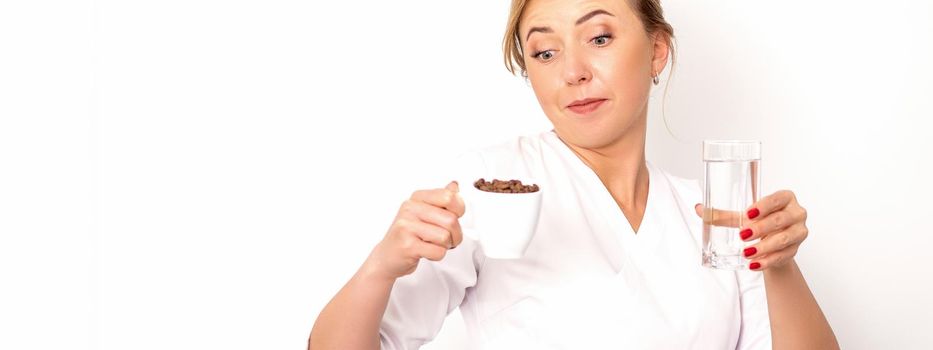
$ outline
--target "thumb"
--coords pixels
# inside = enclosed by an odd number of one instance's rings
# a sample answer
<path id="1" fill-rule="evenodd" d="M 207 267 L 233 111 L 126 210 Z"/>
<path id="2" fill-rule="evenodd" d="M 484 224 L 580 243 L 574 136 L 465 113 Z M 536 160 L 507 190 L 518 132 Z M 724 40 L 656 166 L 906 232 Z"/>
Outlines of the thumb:
<path id="1" fill-rule="evenodd" d="M 459 184 L 456 182 L 458 181 L 452 181 L 444 188 L 455 193 L 459 192 Z"/>
<path id="2" fill-rule="evenodd" d="M 699 203 L 695 205 L 695 210 L 698 216 L 710 221 L 711 224 L 716 226 L 733 227 L 739 227 L 741 220 L 741 215 L 737 212 L 712 208 L 708 214 L 709 216 L 705 218 L 703 214 L 706 209 L 702 204 Z"/>
<path id="3" fill-rule="evenodd" d="M 459 193 L 459 185 L 457 181 L 453 181 L 444 188 L 447 190 L 455 193 L 455 204 L 450 208 L 445 208 L 455 213 L 458 217 L 462 217 L 465 212 L 465 204 L 464 200 Z"/>

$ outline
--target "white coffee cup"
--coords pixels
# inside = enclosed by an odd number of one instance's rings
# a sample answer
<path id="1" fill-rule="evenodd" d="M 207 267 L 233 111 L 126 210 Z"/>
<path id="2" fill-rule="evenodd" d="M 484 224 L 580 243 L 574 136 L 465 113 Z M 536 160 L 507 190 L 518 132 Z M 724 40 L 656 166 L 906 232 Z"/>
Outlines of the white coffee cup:
<path id="1" fill-rule="evenodd" d="M 465 212 L 459 221 L 465 237 L 477 241 L 487 257 L 497 259 L 517 259 L 523 256 L 533 238 L 540 213 L 542 189 L 529 193 L 500 193 L 488 192 L 477 189 L 472 182 L 465 183 L 461 182 L 459 193 L 465 202 Z M 536 184 L 533 179 L 522 179 L 522 183 L 527 185 Z"/>

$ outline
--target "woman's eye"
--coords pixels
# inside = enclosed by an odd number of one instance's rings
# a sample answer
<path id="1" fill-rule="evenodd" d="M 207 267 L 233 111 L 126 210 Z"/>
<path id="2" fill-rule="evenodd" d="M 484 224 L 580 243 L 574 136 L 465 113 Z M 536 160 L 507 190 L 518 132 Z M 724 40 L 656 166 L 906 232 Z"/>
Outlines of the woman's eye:
<path id="1" fill-rule="evenodd" d="M 611 41 L 612 37 L 610 34 L 603 34 L 592 39 L 592 42 L 597 46 L 604 46 L 608 44 Z"/>
<path id="2" fill-rule="evenodd" d="M 540 51 L 534 54 L 533 57 L 543 61 L 547 61 L 553 58 L 554 54 L 553 51 L 549 50 L 544 50 L 546 51 Z"/>

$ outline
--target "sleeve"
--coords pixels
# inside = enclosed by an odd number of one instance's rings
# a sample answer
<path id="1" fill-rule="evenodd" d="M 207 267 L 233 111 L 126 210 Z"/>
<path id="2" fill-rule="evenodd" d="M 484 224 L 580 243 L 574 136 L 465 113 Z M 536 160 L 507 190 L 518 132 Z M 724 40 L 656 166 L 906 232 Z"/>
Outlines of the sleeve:
<path id="1" fill-rule="evenodd" d="M 452 250 L 440 261 L 421 260 L 413 273 L 397 279 L 392 289 L 387 306 L 380 325 L 379 335 L 382 349 L 417 349 L 434 339 L 440 330 L 446 316 L 459 306 L 463 301 L 469 288 L 476 284 L 478 273 L 484 260 L 474 241 L 465 238 L 461 245 Z M 461 187 L 472 184 L 463 181 L 470 181 L 471 177 L 481 175 L 485 170 L 485 165 L 479 153 L 468 153 L 457 158 L 452 165 L 445 167 L 446 177 L 442 177 L 438 183 L 431 185 L 442 187 L 456 178 Z"/>
<path id="2" fill-rule="evenodd" d="M 746 270 L 740 270 L 736 272 L 740 294 L 741 324 L 739 337 L 736 350 L 749 350 L 772 349 L 772 342 L 768 307 L 763 276 L 761 272 Z"/>

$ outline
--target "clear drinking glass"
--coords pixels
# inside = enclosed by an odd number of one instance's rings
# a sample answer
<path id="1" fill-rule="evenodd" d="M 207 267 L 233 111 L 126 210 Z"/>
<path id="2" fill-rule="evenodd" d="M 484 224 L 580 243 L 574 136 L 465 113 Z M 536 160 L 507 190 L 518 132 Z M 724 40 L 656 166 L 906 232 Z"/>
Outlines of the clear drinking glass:
<path id="1" fill-rule="evenodd" d="M 706 140 L 703 144 L 703 159 L 705 167 L 704 184 L 703 242 L 702 265 L 713 268 L 736 270 L 748 267 L 748 261 L 743 254 L 743 249 L 752 242 L 741 241 L 739 229 L 748 223 L 746 209 L 759 200 L 761 145 L 761 141 L 732 141 Z"/>

